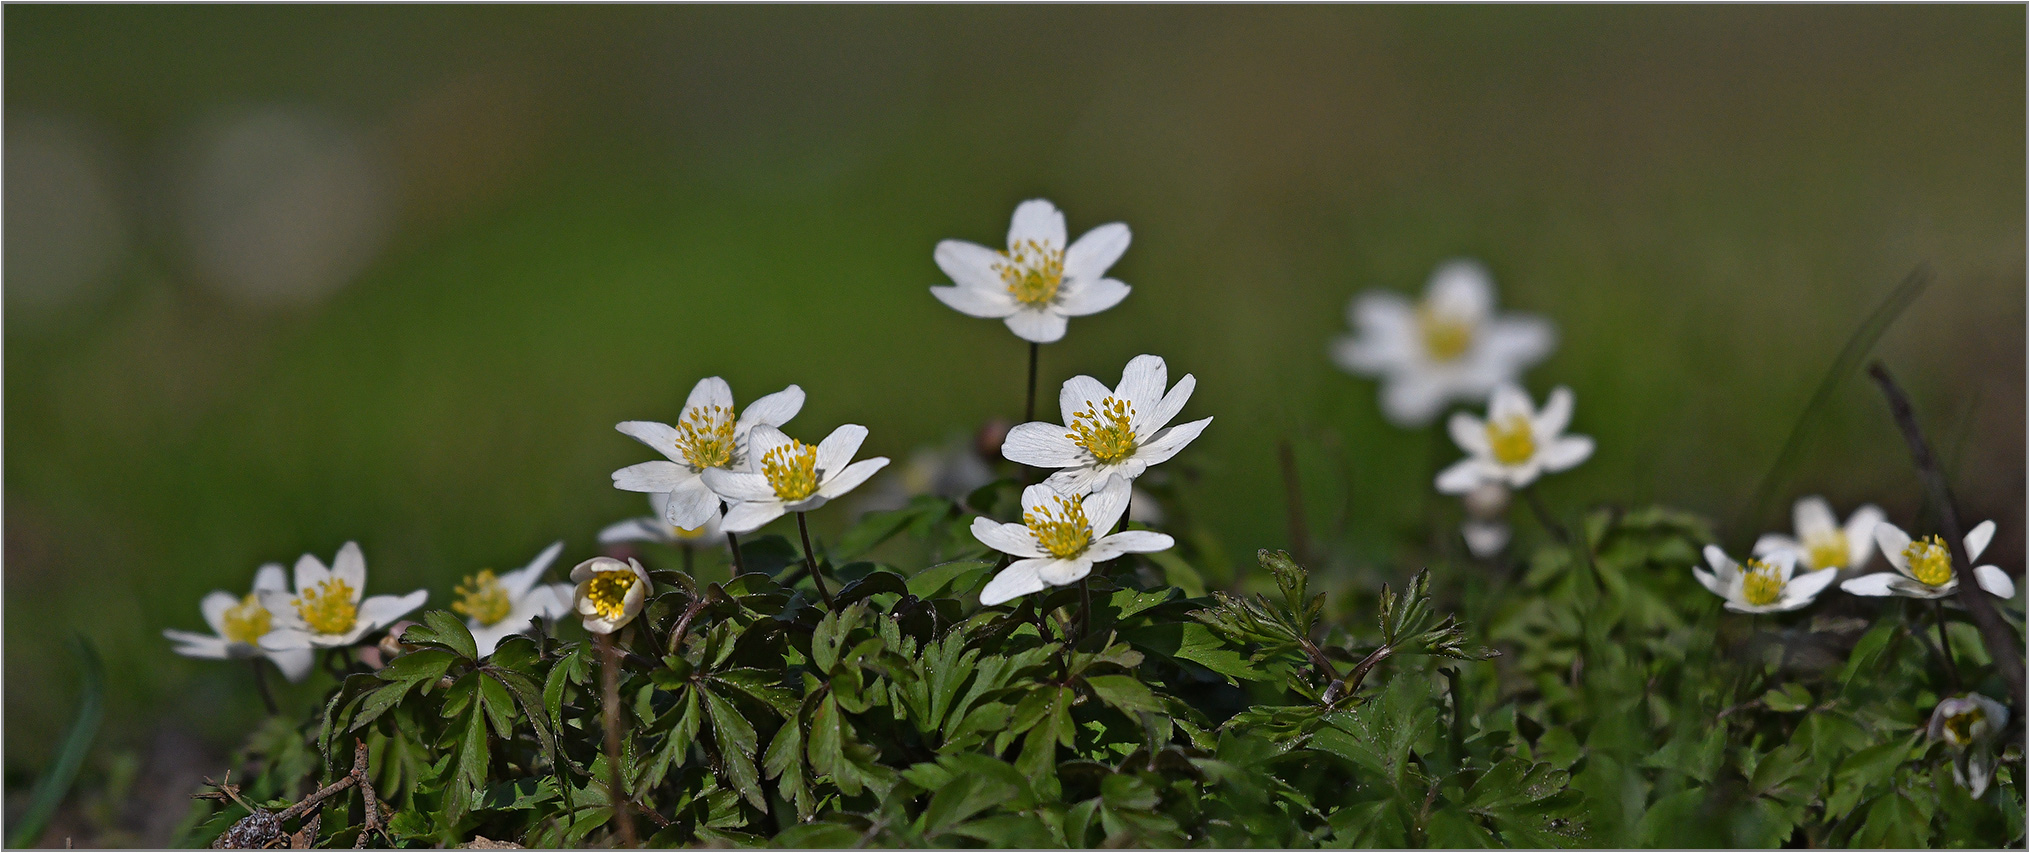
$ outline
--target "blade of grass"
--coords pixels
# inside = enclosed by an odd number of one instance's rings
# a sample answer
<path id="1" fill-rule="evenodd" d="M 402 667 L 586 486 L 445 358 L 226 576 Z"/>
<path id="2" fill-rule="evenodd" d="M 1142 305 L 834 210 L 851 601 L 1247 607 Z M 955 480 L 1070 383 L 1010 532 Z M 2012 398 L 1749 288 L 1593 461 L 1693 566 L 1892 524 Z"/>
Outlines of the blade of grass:
<path id="1" fill-rule="evenodd" d="M 89 642 L 81 637 L 74 640 L 74 651 L 81 663 L 81 682 L 78 714 L 61 742 L 55 758 L 50 767 L 36 782 L 28 805 L 12 828 L 7 846 L 18 848 L 33 846 L 71 787 L 100 726 L 103 713 L 103 678 L 99 655 Z"/>

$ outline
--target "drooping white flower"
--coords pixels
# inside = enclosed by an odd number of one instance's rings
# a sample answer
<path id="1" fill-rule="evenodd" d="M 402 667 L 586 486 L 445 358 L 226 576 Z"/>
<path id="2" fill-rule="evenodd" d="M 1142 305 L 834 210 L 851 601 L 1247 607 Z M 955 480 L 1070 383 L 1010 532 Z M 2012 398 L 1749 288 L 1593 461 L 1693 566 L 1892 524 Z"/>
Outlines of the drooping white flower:
<path id="1" fill-rule="evenodd" d="M 950 307 L 973 317 L 1001 319 L 1019 338 L 1036 343 L 1051 343 L 1064 337 L 1068 318 L 1099 313 L 1117 304 L 1131 291 L 1128 285 L 1105 276 L 1107 269 L 1121 257 L 1131 241 L 1130 229 L 1123 223 L 1109 223 L 1089 230 L 1074 243 L 1068 243 L 1064 216 L 1049 200 L 1035 199 L 1020 203 L 1013 215 L 1005 252 L 961 240 L 941 240 L 934 252 L 934 260 L 955 284 L 930 288 L 934 296 Z"/>
<path id="2" fill-rule="evenodd" d="M 283 567 L 278 563 L 270 563 L 258 569 L 251 592 L 243 597 L 221 590 L 210 592 L 201 602 L 202 615 L 215 634 L 209 635 L 172 629 L 165 629 L 163 635 L 176 644 L 173 651 L 186 657 L 214 659 L 270 658 L 290 682 L 300 681 L 311 670 L 315 653 L 309 648 L 270 651 L 259 647 L 260 639 L 270 632 L 274 623 L 273 614 L 261 601 L 264 592 L 286 592 L 288 586 Z"/>
<path id="3" fill-rule="evenodd" d="M 1499 483 L 1485 482 L 1465 494 L 1462 500 L 1467 516 L 1461 527 L 1461 532 L 1470 552 L 1476 557 L 1484 559 L 1499 553 L 1510 540 L 1512 532 L 1506 520 L 1506 515 L 1511 498 L 1510 489 Z"/>
<path id="4" fill-rule="evenodd" d="M 1005 458 L 1024 465 L 1060 469 L 1044 482 L 1065 495 L 1080 495 L 1101 485 L 1110 474 L 1133 480 L 1153 465 L 1168 460 L 1198 436 L 1213 419 L 1209 417 L 1171 427 L 1168 423 L 1177 416 L 1195 388 L 1195 378 L 1188 373 L 1167 391 L 1167 365 L 1161 357 L 1144 354 L 1129 361 L 1119 385 L 1111 390 L 1091 376 L 1077 375 L 1063 384 L 1059 398 L 1065 425 L 1034 421 L 1012 427 L 1001 448 Z"/>
<path id="5" fill-rule="evenodd" d="M 348 542 L 338 551 L 329 569 L 312 554 L 304 554 L 294 566 L 294 594 L 285 589 L 260 592 L 263 605 L 275 616 L 272 630 L 259 641 L 263 649 L 272 651 L 349 646 L 368 632 L 387 626 L 424 603 L 429 593 L 421 588 L 405 596 L 383 595 L 362 599 L 366 570 L 363 555 L 355 542 Z"/>
<path id="6" fill-rule="evenodd" d="M 771 426 L 757 426 L 752 434 L 753 470 L 708 469 L 702 476 L 708 487 L 731 503 L 722 522 L 724 529 L 737 534 L 748 533 L 789 512 L 807 512 L 851 491 L 889 463 L 885 456 L 852 462 L 868 432 L 864 426 L 850 424 L 840 426 L 814 447 L 793 439 Z"/>
<path id="7" fill-rule="evenodd" d="M 574 585 L 571 592 L 572 610 L 581 616 L 584 629 L 596 634 L 610 634 L 623 627 L 640 613 L 652 588 L 652 583 L 645 569 L 634 559 L 624 562 L 606 557 L 594 557 L 575 566 L 569 576 Z"/>
<path id="8" fill-rule="evenodd" d="M 603 544 L 638 541 L 644 541 L 683 547 L 727 546 L 722 525 L 723 511 L 716 500 L 704 524 L 689 528 L 678 527 L 668 521 L 667 507 L 670 499 L 666 494 L 651 493 L 649 497 L 652 515 L 624 520 L 608 526 L 598 534 L 598 541 Z"/>
<path id="9" fill-rule="evenodd" d="M 696 528 L 721 508 L 718 496 L 702 482 L 701 473 L 712 469 L 742 471 L 750 467 L 751 432 L 758 427 L 777 427 L 796 416 L 804 401 L 804 393 L 796 384 L 752 402 L 736 419 L 731 387 L 720 377 L 707 377 L 694 386 L 676 426 L 650 421 L 628 421 L 615 428 L 665 455 L 669 459 L 644 462 L 613 472 L 614 487 L 629 491 L 665 494 L 671 496 L 664 513 L 669 524 L 681 528 Z"/>
<path id="10" fill-rule="evenodd" d="M 1981 694 L 1969 694 L 1941 700 L 1927 724 L 1927 735 L 1933 742 L 1945 742 L 1953 753 L 1954 778 L 1974 799 L 1981 797 L 1991 782 L 1995 763 L 1994 746 L 2004 732 L 2010 717 L 2008 709 L 2000 703 Z"/>
<path id="11" fill-rule="evenodd" d="M 970 529 L 980 543 L 1019 558 L 1001 571 L 980 591 L 981 604 L 992 606 L 1053 586 L 1073 584 L 1088 576 L 1094 564 L 1129 553 L 1164 551 L 1175 544 L 1171 536 L 1151 531 L 1132 530 L 1109 534 L 1125 509 L 1131 485 L 1120 476 L 1109 476 L 1102 488 L 1082 497 L 1065 495 L 1045 483 L 1026 487 L 1021 498 L 1024 522 L 1003 524 L 984 517 L 975 518 Z"/>
<path id="12" fill-rule="evenodd" d="M 450 605 L 453 611 L 465 617 L 481 658 L 489 655 L 499 642 L 514 634 L 532 630 L 534 618 L 555 619 L 570 612 L 571 585 L 567 584 L 539 585 L 537 581 L 561 552 L 564 543 L 560 541 L 548 547 L 525 567 L 497 577 L 490 568 L 467 577 L 455 588 L 459 599 Z"/>
<path id="13" fill-rule="evenodd" d="M 1495 316 L 1493 285 L 1486 269 L 1472 260 L 1453 260 L 1440 265 L 1433 273 L 1421 302 L 1414 304 L 1394 292 L 1370 291 L 1353 299 L 1348 313 L 1355 332 L 1335 340 L 1332 350 L 1333 361 L 1345 371 L 1382 378 L 1381 404 L 1386 417 L 1400 427 L 1420 426 L 1433 420 L 1449 401 L 1478 401 L 1499 385 L 1517 380 L 1523 370 L 1548 356 L 1557 338 L 1551 323 L 1541 317 L 1519 314 Z"/>
<path id="14" fill-rule="evenodd" d="M 1795 575 L 1797 553 L 1789 551 L 1776 552 L 1767 558 L 1751 558 L 1745 567 L 1735 562 L 1716 546 L 1708 545 L 1703 552 L 1713 572 L 1694 566 L 1693 571 L 1697 580 L 1709 590 L 1725 599 L 1725 609 L 1736 612 L 1757 614 L 1793 611 L 1808 605 L 1831 584 L 1839 569 L 1830 568 Z"/>
<path id="15" fill-rule="evenodd" d="M 1913 541 L 1906 532 L 1892 523 L 1883 520 L 1874 527 L 1875 543 L 1896 571 L 1871 574 L 1844 581 L 1841 586 L 1844 591 L 1861 596 L 1897 596 L 1924 599 L 1942 598 L 1958 592 L 1958 579 L 1955 575 L 1951 556 L 1941 537 L 1935 535 Z M 1979 564 L 1972 569 L 1973 576 L 1981 588 L 2001 598 L 2012 598 L 2015 593 L 2014 583 L 2007 573 L 1992 564 Z M 1982 523 L 1966 534 L 1963 543 L 1970 561 L 1978 561 L 1993 537 L 1996 527 L 1991 519 Z"/>
<path id="16" fill-rule="evenodd" d="M 1543 474 L 1568 470 L 1591 456 L 1595 445 L 1590 437 L 1562 434 L 1570 420 L 1573 407 L 1573 393 L 1563 385 L 1552 390 L 1542 411 L 1536 411 L 1528 393 L 1510 383 L 1496 387 L 1489 403 L 1488 417 L 1485 421 L 1465 413 L 1455 413 L 1447 424 L 1452 438 L 1469 456 L 1438 474 L 1435 487 L 1442 493 L 1463 495 L 1488 482 L 1512 488 L 1523 488 Z"/>
<path id="17" fill-rule="evenodd" d="M 1801 564 L 1810 569 L 1854 569 L 1865 565 L 1874 550 L 1874 529 L 1884 518 L 1883 512 L 1871 503 L 1855 510 L 1844 527 L 1840 525 L 1828 502 L 1820 496 L 1808 496 L 1796 502 L 1793 513 L 1796 538 L 1773 533 L 1764 535 L 1755 542 L 1752 552 L 1759 557 L 1786 550 L 1797 553 Z"/>

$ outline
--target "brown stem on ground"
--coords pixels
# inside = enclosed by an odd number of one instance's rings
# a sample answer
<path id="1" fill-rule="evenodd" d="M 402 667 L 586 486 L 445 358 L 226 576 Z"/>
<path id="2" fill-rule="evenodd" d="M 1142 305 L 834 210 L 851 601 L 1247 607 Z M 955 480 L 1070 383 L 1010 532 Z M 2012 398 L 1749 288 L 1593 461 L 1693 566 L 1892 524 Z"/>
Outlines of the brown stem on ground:
<path id="1" fill-rule="evenodd" d="M 604 748 L 608 769 L 609 802 L 613 810 L 613 819 L 617 825 L 621 846 L 629 848 L 639 847 L 639 843 L 631 815 L 631 801 L 623 789 L 622 779 L 619 689 L 620 659 L 610 634 L 594 634 L 603 658 L 603 706 Z"/>
<path id="2" fill-rule="evenodd" d="M 1915 466 L 1931 500 L 1938 509 L 1941 530 L 1953 560 L 1953 573 L 1959 584 L 1957 596 L 1979 630 L 1987 650 L 2009 686 L 2014 706 L 2021 708 L 2025 701 L 2025 674 L 2020 642 L 2002 619 L 1973 575 L 1971 562 L 1965 551 L 1962 528 L 1948 485 L 1924 437 L 1909 399 L 1880 362 L 1870 364 L 1869 373 L 1880 387 L 1911 452 Z M 1950 657 L 1949 647 L 1943 651 Z"/>

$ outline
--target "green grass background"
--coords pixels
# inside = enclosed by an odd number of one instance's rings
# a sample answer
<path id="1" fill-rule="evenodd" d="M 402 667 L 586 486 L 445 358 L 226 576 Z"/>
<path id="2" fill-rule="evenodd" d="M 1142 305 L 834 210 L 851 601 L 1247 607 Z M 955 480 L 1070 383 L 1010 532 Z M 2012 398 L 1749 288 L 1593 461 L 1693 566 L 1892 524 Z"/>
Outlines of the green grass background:
<path id="1" fill-rule="evenodd" d="M 1393 575 L 1427 503 L 1433 439 L 1384 424 L 1372 382 L 1338 373 L 1325 357 L 1352 294 L 1371 287 L 1417 291 L 1436 262 L 1463 253 L 1490 264 L 1504 306 L 1550 315 L 1562 329 L 1560 350 L 1527 377 L 1534 393 L 1567 383 L 1578 393 L 1575 429 L 1600 441 L 1592 462 L 1547 484 L 1553 502 L 1672 502 L 1730 522 L 1741 510 L 1846 337 L 1890 287 L 1922 262 L 1938 279 L 1880 345 L 1949 458 L 1968 513 L 2000 520 L 1999 562 L 2020 574 L 2024 538 L 2025 100 L 2023 7 L 550 8 L 11 6 L 5 10 L 6 117 L 66 116 L 102 129 L 120 163 L 140 242 L 104 301 L 50 311 L 7 304 L 5 323 L 5 748 L 10 789 L 43 768 L 74 706 L 73 665 L 60 642 L 82 633 L 106 654 L 111 689 L 100 755 L 138 748 L 169 726 L 223 751 L 259 716 L 244 668 L 172 656 L 161 629 L 202 627 L 196 602 L 209 589 L 244 590 L 257 564 L 362 541 L 372 594 L 430 586 L 437 606 L 464 573 L 519 565 L 551 539 L 567 539 L 566 565 L 591 554 L 598 527 L 642 510 L 607 474 L 648 456 L 614 422 L 672 418 L 697 377 L 724 374 L 742 401 L 795 381 L 810 397 L 790 432 L 812 439 L 841 421 L 869 425 L 868 452 L 895 456 L 991 417 L 1019 416 L 1024 348 L 997 323 L 958 316 L 929 297 L 937 239 L 1000 240 L 1015 202 L 1044 195 L 1065 208 L 1073 231 L 1124 219 L 1136 237 L 1116 272 L 1135 292 L 1043 352 L 1045 389 L 1079 371 L 1114 381 L 1128 357 L 1152 351 L 1200 380 L 1186 416 L 1219 418 L 1183 459 L 1202 472 L 1189 495 L 1235 555 L 1287 544 L 1275 442 L 1295 442 L 1314 531 L 1351 564 Z M 214 297 L 184 258 L 155 177 L 193 121 L 244 104 L 310 105 L 375 129 L 402 184 L 393 241 L 353 284 L 312 309 L 254 310 Z M 1821 491 L 1843 512 L 1867 499 L 1912 522 L 1917 485 L 1879 396 L 1856 378 L 1825 409 L 1765 525 L 1787 525 L 1789 497 Z M 1722 529 L 1737 549 L 1760 530 Z"/>

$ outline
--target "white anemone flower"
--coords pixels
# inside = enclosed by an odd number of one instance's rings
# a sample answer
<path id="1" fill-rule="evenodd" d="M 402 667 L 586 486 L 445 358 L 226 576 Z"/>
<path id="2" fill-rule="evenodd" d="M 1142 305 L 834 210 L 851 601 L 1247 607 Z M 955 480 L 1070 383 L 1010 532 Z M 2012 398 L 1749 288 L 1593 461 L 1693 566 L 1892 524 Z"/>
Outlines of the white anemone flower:
<path id="1" fill-rule="evenodd" d="M 737 471 L 710 469 L 702 475 L 707 486 L 731 503 L 722 522 L 724 529 L 735 534 L 746 534 L 789 512 L 808 512 L 853 490 L 890 462 L 885 456 L 852 462 L 868 432 L 864 426 L 850 424 L 840 426 L 815 446 L 804 444 L 769 426 L 757 426 L 752 435 L 753 470 Z"/>
<path id="2" fill-rule="evenodd" d="M 1177 416 L 1195 388 L 1195 378 L 1188 373 L 1166 392 L 1168 367 L 1161 357 L 1146 354 L 1135 357 L 1125 367 L 1120 385 L 1111 390 L 1091 376 L 1078 375 L 1064 383 L 1059 394 L 1064 426 L 1037 421 L 1012 427 L 1002 445 L 1003 457 L 1023 465 L 1059 469 L 1044 482 L 1065 495 L 1080 495 L 1102 485 L 1111 474 L 1133 481 L 1151 466 L 1170 459 L 1199 435 L 1213 419 L 1209 417 L 1171 427 L 1168 423 Z"/>
<path id="3" fill-rule="evenodd" d="M 1491 482 L 1515 489 L 1527 486 L 1541 475 L 1570 469 L 1589 458 L 1595 446 L 1591 437 L 1562 434 L 1571 419 L 1574 394 L 1562 385 L 1551 392 L 1542 411 L 1536 411 L 1527 392 L 1509 383 L 1494 389 L 1485 421 L 1465 413 L 1455 413 L 1447 425 L 1454 441 L 1471 455 L 1442 471 L 1436 478 L 1436 487 L 1441 493 L 1462 495 Z"/>
<path id="4" fill-rule="evenodd" d="M 259 641 L 263 649 L 271 651 L 349 646 L 367 633 L 386 626 L 424 604 L 428 591 L 420 589 L 404 596 L 382 595 L 362 599 L 366 569 L 362 552 L 355 542 L 347 542 L 337 553 L 329 569 L 312 554 L 304 554 L 294 566 L 294 594 L 285 589 L 262 591 L 261 602 L 274 616 L 274 628 Z"/>
<path id="5" fill-rule="evenodd" d="M 664 513 L 669 524 L 681 528 L 698 528 L 720 507 L 719 497 L 701 481 L 701 473 L 715 469 L 740 471 L 749 469 L 751 432 L 758 427 L 778 427 L 794 417 L 804 403 L 804 393 L 796 384 L 752 402 L 736 419 L 732 389 L 721 377 L 708 377 L 696 383 L 675 426 L 649 421 L 628 421 L 615 428 L 665 455 L 669 459 L 644 462 L 613 472 L 614 487 L 629 491 L 665 494 L 671 496 Z"/>
<path id="6" fill-rule="evenodd" d="M 561 552 L 564 543 L 560 540 L 548 547 L 525 567 L 497 577 L 490 568 L 467 577 L 455 589 L 458 599 L 450 605 L 451 610 L 465 617 L 481 658 L 489 655 L 501 641 L 514 634 L 532 630 L 534 618 L 555 619 L 570 612 L 570 584 L 539 585 L 537 581 Z"/>
<path id="7" fill-rule="evenodd" d="M 1866 596 L 1896 596 L 1936 600 L 1958 592 L 1958 579 L 1955 575 L 1951 556 L 1942 538 L 1936 535 L 1913 541 L 1906 532 L 1892 523 L 1884 521 L 1874 527 L 1874 541 L 1896 571 L 1871 574 L 1844 581 L 1841 588 L 1852 594 Z M 1991 594 L 2007 599 L 2015 595 L 2015 584 L 2006 572 L 1990 563 L 1974 566 L 1972 572 L 1976 583 Z M 1997 530 L 1991 519 L 1982 523 L 1966 534 L 1963 542 L 1969 561 L 1978 561 Z"/>
<path id="8" fill-rule="evenodd" d="M 1751 549 L 1756 556 L 1763 556 L 1786 550 L 1797 553 L 1801 564 L 1810 569 L 1855 569 L 1865 565 L 1874 549 L 1874 529 L 1885 519 L 1882 510 L 1871 504 L 1856 509 L 1844 526 L 1840 525 L 1829 503 L 1820 496 L 1809 496 L 1795 502 L 1793 515 L 1796 538 L 1773 533 L 1762 535 Z"/>
<path id="9" fill-rule="evenodd" d="M 314 652 L 308 648 L 274 651 L 262 649 L 258 641 L 272 629 L 274 615 L 262 602 L 262 593 L 287 591 L 287 580 L 280 563 L 270 563 L 258 569 L 251 592 L 243 597 L 221 590 L 211 592 L 201 601 L 201 610 L 214 635 L 171 629 L 163 631 L 164 636 L 175 643 L 174 653 L 188 657 L 211 659 L 238 659 L 266 657 L 272 661 L 290 682 L 297 682 L 307 675 L 314 662 Z"/>
<path id="10" fill-rule="evenodd" d="M 1130 292 L 1130 286 L 1104 275 L 1126 250 L 1132 237 L 1125 223 L 1109 223 L 1092 229 L 1069 244 L 1064 216 L 1049 200 L 1035 199 L 1021 203 L 1013 214 L 1005 252 L 962 240 L 941 240 L 934 252 L 934 260 L 955 284 L 930 288 L 933 295 L 948 306 L 970 316 L 1000 319 L 1020 338 L 1038 344 L 1055 342 L 1064 336 L 1068 317 L 1091 315 L 1115 306 Z"/>
<path id="11" fill-rule="evenodd" d="M 670 498 L 665 494 L 649 494 L 652 515 L 624 520 L 608 526 L 598 534 L 598 541 L 603 544 L 644 541 L 689 548 L 701 546 L 727 546 L 722 525 L 723 509 L 715 503 L 703 524 L 689 528 L 679 527 L 667 521 L 667 508 Z"/>
<path id="12" fill-rule="evenodd" d="M 970 529 L 980 543 L 1019 558 L 1001 571 L 980 591 L 981 605 L 995 605 L 1054 586 L 1070 585 L 1088 577 L 1094 564 L 1126 554 L 1156 552 L 1173 547 L 1173 538 L 1160 532 L 1133 530 L 1109 534 L 1125 509 L 1131 485 L 1120 476 L 1109 476 L 1101 489 L 1081 497 L 1069 496 L 1043 483 L 1025 488 L 1021 500 L 1024 522 L 1003 524 L 984 517 L 975 518 Z"/>
<path id="13" fill-rule="evenodd" d="M 1546 357 L 1557 342 L 1553 326 L 1543 318 L 1523 314 L 1494 315 L 1494 288 L 1486 268 L 1471 260 L 1453 260 L 1440 265 L 1431 276 L 1422 300 L 1415 304 L 1393 292 L 1371 291 L 1354 298 L 1348 313 L 1355 332 L 1334 341 L 1332 360 L 1345 371 L 1382 378 L 1381 405 L 1386 417 L 1397 426 L 1412 427 L 1430 423 L 1449 401 L 1478 401 L 1499 385 L 1517 380 L 1523 370 Z"/>
<path id="14" fill-rule="evenodd" d="M 1978 693 L 1944 699 L 1936 707 L 1927 725 L 1927 733 L 1930 740 L 1946 742 L 1953 752 L 1953 769 L 1956 782 L 1967 789 L 1970 796 L 1977 799 L 1984 794 L 1992 779 L 1995 761 L 1993 747 L 2003 734 L 2010 717 L 2008 709 L 1998 702 Z"/>
<path id="15" fill-rule="evenodd" d="M 640 613 L 652 588 L 652 583 L 645 569 L 633 558 L 625 562 L 606 557 L 595 557 L 579 564 L 571 571 L 570 578 L 575 585 L 572 590 L 572 610 L 581 616 L 584 629 L 597 634 L 610 634 L 622 628 Z"/>
<path id="16" fill-rule="evenodd" d="M 1725 599 L 1725 608 L 1735 612 L 1756 614 L 1793 611 L 1808 605 L 1830 585 L 1839 570 L 1833 567 L 1794 575 L 1799 556 L 1793 551 L 1780 551 L 1765 558 L 1751 558 L 1745 567 L 1735 562 L 1716 546 L 1707 545 L 1703 553 L 1714 571 L 1710 572 L 1693 566 L 1695 577 L 1706 588 Z"/>
<path id="17" fill-rule="evenodd" d="M 1481 483 L 1462 497 L 1467 517 L 1461 526 L 1461 535 L 1473 556 L 1483 559 L 1489 558 L 1499 553 L 1509 541 L 1513 532 L 1505 519 L 1512 496 L 1510 490 L 1500 483 Z"/>

